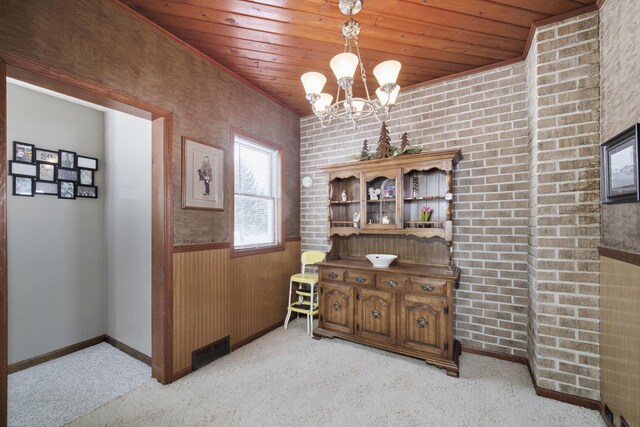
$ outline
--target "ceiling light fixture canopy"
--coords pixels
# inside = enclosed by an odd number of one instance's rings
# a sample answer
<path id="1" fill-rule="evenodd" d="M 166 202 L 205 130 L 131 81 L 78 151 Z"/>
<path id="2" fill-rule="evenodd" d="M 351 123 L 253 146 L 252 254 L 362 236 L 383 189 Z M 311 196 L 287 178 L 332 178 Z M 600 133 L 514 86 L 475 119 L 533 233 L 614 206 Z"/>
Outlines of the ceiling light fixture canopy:
<path id="1" fill-rule="evenodd" d="M 400 88 L 396 83 L 399 72 L 401 68 L 401 63 L 395 60 L 390 60 L 380 63 L 374 68 L 373 72 L 380 86 L 376 91 L 377 99 L 371 100 L 368 89 L 366 74 L 359 50 L 359 40 L 360 24 L 352 18 L 362 9 L 362 0 L 339 0 L 339 7 L 343 14 L 349 16 L 349 21 L 343 24 L 342 33 L 345 40 L 344 52 L 334 56 L 330 62 L 330 66 L 336 78 L 338 86 L 334 104 L 332 95 L 321 92 L 327 80 L 325 76 L 318 72 L 307 72 L 301 76 L 306 95 L 312 107 L 313 112 L 320 120 L 322 127 L 328 126 L 333 119 L 351 120 L 357 127 L 358 120 L 374 115 L 378 121 L 382 122 L 388 119 L 390 111 L 397 98 Z M 367 98 L 359 98 L 353 96 L 354 75 L 358 67 Z M 343 91 L 343 98 L 339 97 Z"/>

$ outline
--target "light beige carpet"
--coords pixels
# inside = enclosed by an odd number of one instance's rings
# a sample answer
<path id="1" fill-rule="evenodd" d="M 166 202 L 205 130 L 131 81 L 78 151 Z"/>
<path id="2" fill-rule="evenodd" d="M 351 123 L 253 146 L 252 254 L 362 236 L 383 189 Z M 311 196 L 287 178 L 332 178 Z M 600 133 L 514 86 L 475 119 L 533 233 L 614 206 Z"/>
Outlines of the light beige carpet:
<path id="1" fill-rule="evenodd" d="M 418 360 L 335 339 L 314 340 L 306 335 L 305 320 L 292 321 L 288 330 L 278 329 L 174 383 L 166 386 L 151 382 L 75 420 L 71 425 L 84 426 L 119 425 L 156 426 L 194 425 L 201 426 L 292 426 L 296 425 L 353 426 L 603 426 L 602 419 L 597 412 L 536 396 L 525 366 L 476 355 L 463 354 L 461 358 L 461 374 L 459 379 L 449 377 L 442 371 Z"/>

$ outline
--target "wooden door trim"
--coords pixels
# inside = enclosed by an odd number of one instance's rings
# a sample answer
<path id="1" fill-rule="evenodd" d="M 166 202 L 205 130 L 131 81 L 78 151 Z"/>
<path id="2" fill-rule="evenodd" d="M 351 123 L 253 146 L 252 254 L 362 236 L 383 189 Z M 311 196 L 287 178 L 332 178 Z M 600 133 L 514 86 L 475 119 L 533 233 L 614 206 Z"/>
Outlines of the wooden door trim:
<path id="1" fill-rule="evenodd" d="M 147 119 L 152 121 L 152 157 L 160 161 L 152 162 L 152 352 L 152 376 L 164 385 L 173 381 L 173 280 L 172 165 L 173 114 L 171 110 L 134 98 L 127 94 L 52 68 L 4 50 L 0 50 L 0 75 L 5 74 L 10 77 L 115 110 Z M 6 130 L 4 126 L 6 103 L 6 89 L 2 89 L 0 100 L 0 161 L 0 234 L 0 305 L 2 324 L 0 328 L 0 405 L 0 414 L 6 414 L 6 405 L 7 333 L 6 300 L 7 292 L 6 237 L 7 220 L 6 207 L 6 193 L 7 177 L 4 169 L 6 164 Z"/>
<path id="2" fill-rule="evenodd" d="M 6 64 L 3 58 L 0 56 L 0 77 L 3 81 L 0 90 L 0 426 L 6 426 L 8 419 L 7 414 L 8 386 L 7 388 L 8 362 L 8 287 L 7 264 L 7 221 L 6 206 L 7 198 L 6 151 L 7 144 L 6 123 Z"/>

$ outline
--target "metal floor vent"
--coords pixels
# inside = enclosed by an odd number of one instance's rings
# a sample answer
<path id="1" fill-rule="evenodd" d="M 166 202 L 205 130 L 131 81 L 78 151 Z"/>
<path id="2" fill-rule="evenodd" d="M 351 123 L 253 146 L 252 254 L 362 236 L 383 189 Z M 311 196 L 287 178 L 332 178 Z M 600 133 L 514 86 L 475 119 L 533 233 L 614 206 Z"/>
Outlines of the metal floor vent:
<path id="1" fill-rule="evenodd" d="M 223 338 L 199 349 L 192 352 L 192 372 L 204 366 L 221 357 L 230 353 L 230 335 Z"/>

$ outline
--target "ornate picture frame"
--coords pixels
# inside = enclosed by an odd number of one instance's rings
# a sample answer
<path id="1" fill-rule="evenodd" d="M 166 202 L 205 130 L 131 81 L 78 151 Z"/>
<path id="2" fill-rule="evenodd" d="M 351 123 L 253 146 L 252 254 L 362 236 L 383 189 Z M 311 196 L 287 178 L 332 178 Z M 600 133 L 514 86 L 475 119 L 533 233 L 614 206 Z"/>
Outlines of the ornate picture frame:
<path id="1" fill-rule="evenodd" d="M 193 138 L 182 136 L 182 209 L 189 209 L 224 211 L 224 148 L 199 141 Z"/>
<path id="2" fill-rule="evenodd" d="M 635 125 L 615 136 L 601 145 L 601 200 L 603 204 L 640 202 L 639 146 L 638 142 L 640 131 L 640 123 Z"/>

